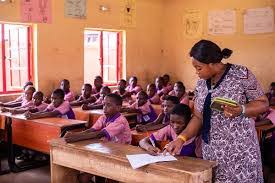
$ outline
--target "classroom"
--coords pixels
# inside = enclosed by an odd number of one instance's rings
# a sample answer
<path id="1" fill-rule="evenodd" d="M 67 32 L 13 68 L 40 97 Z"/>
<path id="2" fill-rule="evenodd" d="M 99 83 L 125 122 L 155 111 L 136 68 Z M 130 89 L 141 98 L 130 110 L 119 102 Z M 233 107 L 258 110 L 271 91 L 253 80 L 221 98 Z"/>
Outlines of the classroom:
<path id="1" fill-rule="evenodd" d="M 0 179 L 0 183 L 37 182 L 173 182 L 224 182 L 275 183 L 275 32 L 274 19 L 275 0 L 208 0 L 51 0 L 0 0 Z"/>

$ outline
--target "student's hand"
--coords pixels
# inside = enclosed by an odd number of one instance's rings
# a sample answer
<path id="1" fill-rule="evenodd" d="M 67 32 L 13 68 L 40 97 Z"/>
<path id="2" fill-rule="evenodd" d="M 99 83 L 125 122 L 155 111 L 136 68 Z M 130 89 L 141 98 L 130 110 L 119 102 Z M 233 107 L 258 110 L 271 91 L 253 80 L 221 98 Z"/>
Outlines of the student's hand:
<path id="1" fill-rule="evenodd" d="M 161 150 L 159 148 L 155 147 L 154 147 L 150 145 L 146 150 L 148 153 L 154 156 L 156 156 L 160 154 L 161 152 Z"/>
<path id="2" fill-rule="evenodd" d="M 222 107 L 224 110 L 224 114 L 226 117 L 233 118 L 239 116 L 242 112 L 242 107 L 239 105 L 235 107 L 230 106 L 226 105 L 222 106 Z"/>
<path id="3" fill-rule="evenodd" d="M 68 131 L 69 132 L 65 132 L 67 133 L 63 136 L 64 138 L 67 137 L 71 136 L 73 133 Z"/>
<path id="4" fill-rule="evenodd" d="M 127 108 L 128 107 L 123 107 L 125 106 L 121 107 L 120 111 L 121 113 L 126 112 Z"/>
<path id="5" fill-rule="evenodd" d="M 89 110 L 88 105 L 89 104 L 84 104 L 81 106 L 82 110 Z"/>
<path id="6" fill-rule="evenodd" d="M 60 143 L 62 144 L 66 144 L 67 143 L 64 138 L 59 138 L 61 139 Z"/>
<path id="7" fill-rule="evenodd" d="M 3 107 L 1 109 L 2 112 L 8 112 L 9 110 L 7 108 Z"/>
<path id="8" fill-rule="evenodd" d="M 180 151 L 181 148 L 184 143 L 185 142 L 180 139 L 177 139 L 171 142 L 167 145 L 165 150 L 164 151 L 163 153 L 165 156 L 168 151 L 171 155 L 174 155 L 172 156 L 176 155 L 176 153 Z"/>
<path id="9" fill-rule="evenodd" d="M 69 135 L 71 136 L 63 137 L 64 141 L 68 143 L 73 142 L 74 142 L 78 141 L 78 137 L 73 135 Z"/>
<path id="10" fill-rule="evenodd" d="M 45 103 L 50 104 L 51 102 L 51 98 L 46 96 L 45 96 L 43 100 Z"/>
<path id="11" fill-rule="evenodd" d="M 15 109 L 10 109 L 10 113 L 13 114 L 18 114 L 17 110 Z"/>
<path id="12" fill-rule="evenodd" d="M 146 132 L 147 130 L 145 126 L 143 125 L 138 124 L 137 126 L 136 124 L 136 131 L 139 132 Z"/>
<path id="13" fill-rule="evenodd" d="M 30 112 L 28 111 L 24 113 L 25 118 L 28 119 L 32 119 L 33 118 L 33 114 Z"/>

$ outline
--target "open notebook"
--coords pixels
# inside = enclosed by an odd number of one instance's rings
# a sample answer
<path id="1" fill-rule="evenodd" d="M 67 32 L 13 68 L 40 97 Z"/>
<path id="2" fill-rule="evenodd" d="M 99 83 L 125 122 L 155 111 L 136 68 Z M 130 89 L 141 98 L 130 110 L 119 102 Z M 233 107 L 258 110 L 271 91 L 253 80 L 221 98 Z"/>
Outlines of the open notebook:
<path id="1" fill-rule="evenodd" d="M 126 156 L 130 163 L 133 169 L 136 169 L 146 165 L 158 162 L 174 161 L 178 160 L 175 157 L 168 154 L 164 156 L 163 154 L 157 155 L 159 156 L 154 156 L 147 154 L 136 154 L 132 155 L 126 155 Z"/>

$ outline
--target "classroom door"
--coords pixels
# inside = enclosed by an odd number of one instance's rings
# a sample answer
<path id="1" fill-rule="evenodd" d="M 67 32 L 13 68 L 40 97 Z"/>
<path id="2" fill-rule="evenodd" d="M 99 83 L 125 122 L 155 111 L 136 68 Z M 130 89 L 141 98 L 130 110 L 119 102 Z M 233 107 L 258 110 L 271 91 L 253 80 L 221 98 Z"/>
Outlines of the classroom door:
<path id="1" fill-rule="evenodd" d="M 104 84 L 111 85 L 116 85 L 120 77 L 121 56 L 120 32 L 112 31 L 103 31 L 85 30 L 84 35 L 84 82 L 92 83 L 95 76 L 99 75 L 103 77 Z"/>

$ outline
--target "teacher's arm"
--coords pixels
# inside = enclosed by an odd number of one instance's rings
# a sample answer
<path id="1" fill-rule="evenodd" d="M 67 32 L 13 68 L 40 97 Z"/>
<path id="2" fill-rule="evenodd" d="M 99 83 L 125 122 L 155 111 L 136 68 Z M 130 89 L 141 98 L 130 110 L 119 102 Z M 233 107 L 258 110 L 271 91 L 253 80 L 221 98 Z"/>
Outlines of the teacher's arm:
<path id="1" fill-rule="evenodd" d="M 189 123 L 185 129 L 180 135 L 181 137 L 185 137 L 183 138 L 178 138 L 169 144 L 166 148 L 164 152 L 164 155 L 167 151 L 168 152 L 173 155 L 174 155 L 179 151 L 182 146 L 187 140 L 192 138 L 193 137 L 197 136 L 202 126 L 202 114 L 198 111 L 195 108 L 194 113 L 194 114 L 192 118 Z"/>

